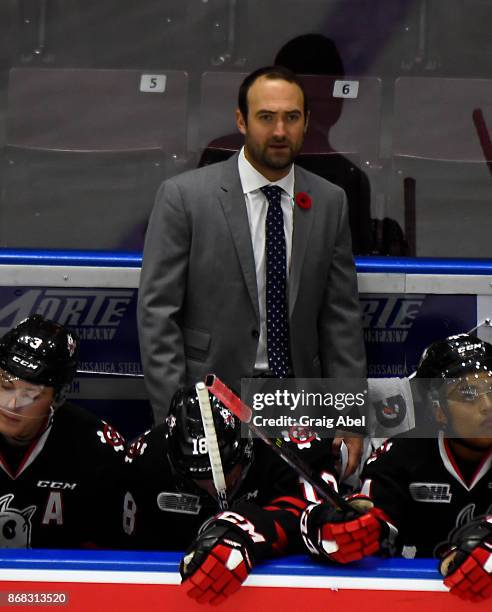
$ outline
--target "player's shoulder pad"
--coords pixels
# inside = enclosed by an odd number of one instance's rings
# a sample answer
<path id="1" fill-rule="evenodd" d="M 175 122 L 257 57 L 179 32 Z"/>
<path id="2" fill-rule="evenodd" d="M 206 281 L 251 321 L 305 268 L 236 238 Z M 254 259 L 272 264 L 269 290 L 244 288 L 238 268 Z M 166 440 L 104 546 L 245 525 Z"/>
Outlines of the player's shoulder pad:
<path id="1" fill-rule="evenodd" d="M 111 425 L 105 421 L 101 420 L 100 419 L 98 427 L 96 427 L 96 439 L 98 440 L 99 444 L 112 450 L 117 453 L 124 455 L 126 448 L 125 438 Z"/>
<path id="2" fill-rule="evenodd" d="M 146 431 L 130 442 L 127 446 L 125 458 L 125 463 L 134 466 L 140 466 L 147 471 L 149 470 L 153 471 L 162 472 L 163 466 L 163 462 L 167 456 L 167 441 L 165 435 L 165 424 L 160 424 Z M 168 461 L 165 461 L 166 466 Z"/>
<path id="3" fill-rule="evenodd" d="M 419 454 L 420 453 L 419 446 L 420 440 L 417 439 L 398 437 L 388 439 L 372 452 L 365 464 L 365 469 L 374 463 L 383 464 L 396 461 L 400 458 L 404 460 Z"/>
<path id="4" fill-rule="evenodd" d="M 123 437 L 115 428 L 92 413 L 78 406 L 69 403 L 65 403 L 56 409 L 53 424 L 52 436 L 61 454 L 66 449 L 73 453 L 78 451 L 86 456 L 94 454 L 98 457 L 117 455 L 124 456 L 126 443 Z"/>
<path id="5" fill-rule="evenodd" d="M 151 436 L 152 430 L 149 429 L 143 433 L 135 439 L 127 446 L 125 458 L 125 463 L 131 464 L 142 456 L 143 456 L 146 451 L 148 451 L 149 445 L 151 441 Z"/>

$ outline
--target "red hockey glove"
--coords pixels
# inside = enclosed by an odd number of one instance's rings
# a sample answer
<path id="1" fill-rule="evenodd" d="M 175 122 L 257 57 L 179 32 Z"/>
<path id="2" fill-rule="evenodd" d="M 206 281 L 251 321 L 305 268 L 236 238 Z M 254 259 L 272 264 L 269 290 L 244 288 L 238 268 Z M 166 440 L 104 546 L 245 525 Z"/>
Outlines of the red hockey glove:
<path id="1" fill-rule="evenodd" d="M 314 504 L 306 508 L 301 518 L 301 532 L 305 545 L 312 554 L 327 558 L 338 563 L 346 563 L 359 560 L 366 556 L 378 553 L 388 556 L 394 554 L 394 541 L 398 532 L 383 512 L 374 506 L 373 502 L 366 496 L 355 495 L 347 498 L 354 510 L 349 512 L 336 509 L 326 503 Z"/>
<path id="2" fill-rule="evenodd" d="M 447 548 L 439 554 L 441 561 L 439 570 L 444 577 L 444 584 L 449 588 L 451 593 L 465 600 L 476 601 L 481 601 L 488 598 L 492 598 L 492 514 L 474 520 L 455 530 L 450 534 Z"/>
<path id="3" fill-rule="evenodd" d="M 219 604 L 240 588 L 241 585 L 247 577 L 254 563 L 252 552 L 253 541 L 245 530 L 234 525 L 220 522 L 212 521 L 197 537 L 182 559 L 180 566 L 180 572 L 183 580 L 182 584 L 190 597 L 201 603 Z M 239 515 L 235 515 L 239 520 L 243 518 Z"/>

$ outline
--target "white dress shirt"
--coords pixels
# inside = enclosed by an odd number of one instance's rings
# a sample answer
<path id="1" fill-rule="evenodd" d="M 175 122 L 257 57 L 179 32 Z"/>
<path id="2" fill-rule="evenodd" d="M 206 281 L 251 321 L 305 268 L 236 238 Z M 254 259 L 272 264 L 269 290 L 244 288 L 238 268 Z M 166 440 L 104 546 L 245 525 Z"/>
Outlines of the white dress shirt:
<path id="1" fill-rule="evenodd" d="M 275 182 L 271 182 L 256 170 L 244 156 L 244 146 L 239 153 L 238 162 L 239 173 L 245 200 L 254 255 L 259 304 L 260 326 L 260 333 L 255 364 L 255 369 L 261 371 L 268 371 L 266 311 L 266 277 L 265 228 L 268 205 L 268 200 L 260 189 L 267 185 L 274 185 L 282 188 L 281 199 L 281 206 L 283 213 L 287 263 L 287 288 L 288 286 L 292 244 L 294 195 L 294 165 L 285 177 Z"/>

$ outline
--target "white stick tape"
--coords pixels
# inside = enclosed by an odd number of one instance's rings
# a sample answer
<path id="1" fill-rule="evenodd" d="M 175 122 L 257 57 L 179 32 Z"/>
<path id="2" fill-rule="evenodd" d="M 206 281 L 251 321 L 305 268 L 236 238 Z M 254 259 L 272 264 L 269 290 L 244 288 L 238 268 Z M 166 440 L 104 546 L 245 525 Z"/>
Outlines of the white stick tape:
<path id="1" fill-rule="evenodd" d="M 199 382 L 195 386 L 199 403 L 204 430 L 211 467 L 214 485 L 217 491 L 218 499 L 221 509 L 225 509 L 228 507 L 226 493 L 226 483 L 217 439 L 208 389 L 203 382 Z"/>

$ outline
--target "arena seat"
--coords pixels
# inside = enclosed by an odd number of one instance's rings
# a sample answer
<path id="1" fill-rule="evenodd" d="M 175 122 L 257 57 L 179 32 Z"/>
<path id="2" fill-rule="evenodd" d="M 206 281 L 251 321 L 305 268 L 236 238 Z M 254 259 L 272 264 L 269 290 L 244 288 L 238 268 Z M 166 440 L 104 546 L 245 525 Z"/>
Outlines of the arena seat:
<path id="1" fill-rule="evenodd" d="M 418 41 L 419 3 L 405 0 L 336 0 L 283 0 L 279 2 L 266 2 L 262 0 L 245 0 L 237 3 L 238 14 L 237 19 L 238 26 L 234 55 L 238 66 L 244 66 L 246 71 L 271 62 L 281 46 L 302 33 L 321 33 L 333 40 L 342 56 L 346 73 L 374 76 L 397 74 L 402 64 L 406 64 L 413 55 Z M 279 24 L 274 31 L 270 25 Z"/>
<path id="2" fill-rule="evenodd" d="M 319 75 L 303 75 L 303 80 L 310 103 L 310 122 L 304 145 L 297 162 L 304 167 L 343 187 L 348 197 L 354 253 L 369 253 L 371 248 L 370 189 L 367 172 L 373 172 L 378 158 L 379 144 L 379 127 L 381 104 L 381 79 L 366 77 L 342 77 Z M 237 105 L 237 91 L 246 74 L 235 72 L 207 72 L 202 75 L 200 118 L 200 147 L 203 151 L 200 166 L 225 159 L 242 146 L 243 139 L 236 129 L 234 110 Z M 334 94 L 335 85 L 339 88 L 342 82 L 357 82 L 358 91 L 352 90 L 355 97 L 342 98 Z"/>
<path id="3" fill-rule="evenodd" d="M 395 86 L 393 152 L 395 163 L 393 190 L 395 204 L 406 209 L 416 220 L 415 233 L 416 237 L 415 254 L 422 256 L 439 256 L 488 257 L 492 256 L 492 248 L 489 235 L 490 205 L 492 198 L 492 147 L 490 134 L 492 130 L 492 80 L 419 77 L 402 77 L 397 80 Z"/>
<path id="4" fill-rule="evenodd" d="M 14 0 L 19 6 L 19 19 L 18 64 L 56 67 L 107 68 L 139 68 L 144 67 L 178 69 L 189 66 L 194 53 L 200 53 L 199 47 L 206 39 L 208 32 L 202 16 L 208 13 L 207 3 L 197 3 L 186 0 L 146 0 L 140 3 L 129 0 Z M 193 46 L 186 42 L 193 39 Z M 198 28 L 196 23 L 197 19 L 201 22 Z"/>
<path id="5" fill-rule="evenodd" d="M 342 81 L 357 81 L 359 85 L 357 98 L 340 98 L 333 95 L 334 82 L 340 78 L 335 76 L 313 75 L 303 75 L 302 77 L 310 103 L 311 112 L 310 129 L 313 133 L 308 135 L 302 153 L 338 153 L 346 155 L 354 155 L 365 162 L 371 162 L 377 159 L 379 143 L 379 129 L 381 98 L 381 82 L 379 78 L 363 77 L 343 77 Z M 200 119 L 200 145 L 205 148 L 213 140 L 236 131 L 234 111 L 237 105 L 237 91 L 246 74 L 242 72 L 217 72 L 205 72 L 202 77 Z"/>
<path id="6" fill-rule="evenodd" d="M 492 3 L 488 0 L 428 0 L 427 5 L 428 16 L 426 24 L 427 28 L 428 54 L 427 70 L 432 70 L 437 76 L 463 77 L 489 77 L 492 70 L 492 38 L 490 34 L 490 25 L 492 21 Z"/>
<path id="7" fill-rule="evenodd" d="M 159 182 L 176 171 L 175 161 L 186 153 L 186 120 L 188 75 L 180 71 L 15 68 L 10 71 L 8 88 L 7 143 L 4 160 L 5 181 L 1 203 L 2 217 L 0 245 L 10 247 L 112 249 L 141 249 L 146 222 Z"/>
<path id="8" fill-rule="evenodd" d="M 0 68 L 2 70 L 11 65 L 13 55 L 15 54 L 18 38 L 18 0 L 3 0 L 0 4 Z"/>
<path id="9" fill-rule="evenodd" d="M 11 66 L 18 40 L 18 14 L 17 12 L 18 4 L 17 0 L 4 0 L 0 5 L 0 149 L 5 145 L 5 119 L 7 92 L 8 70 Z M 2 182 L 1 171 L 0 173 L 0 186 Z"/>

